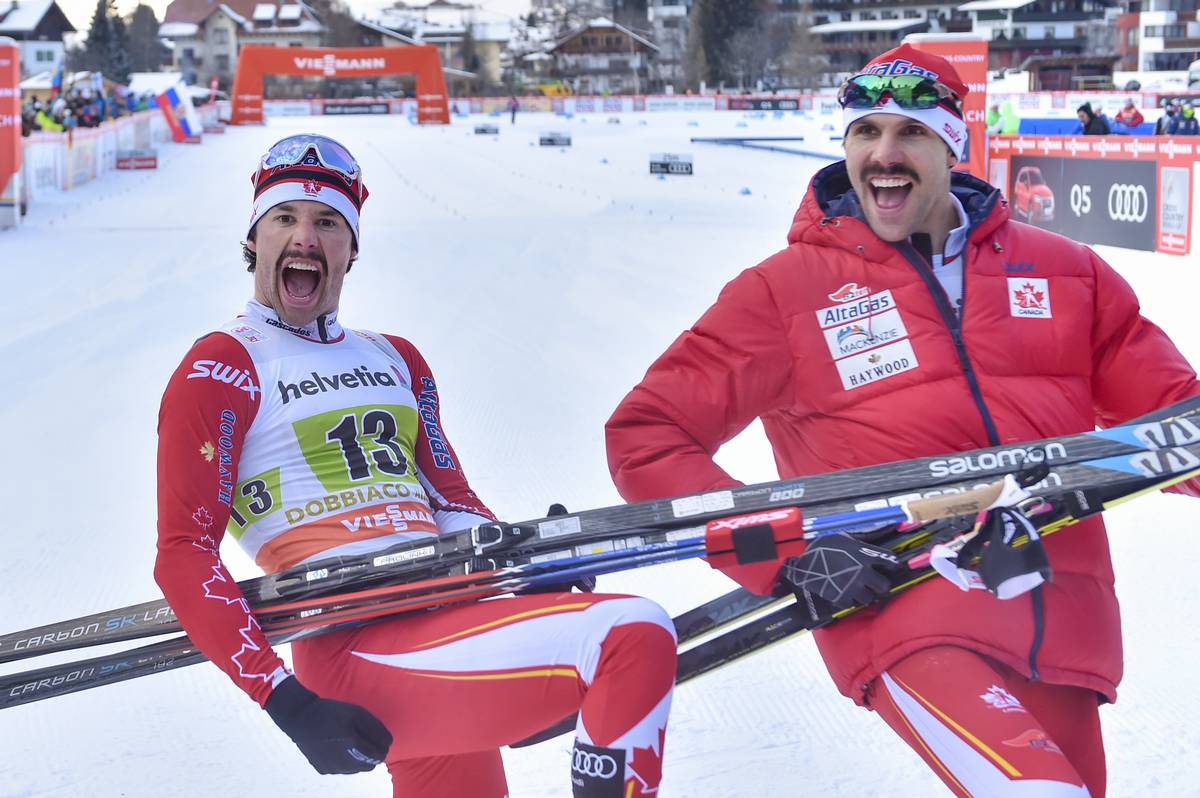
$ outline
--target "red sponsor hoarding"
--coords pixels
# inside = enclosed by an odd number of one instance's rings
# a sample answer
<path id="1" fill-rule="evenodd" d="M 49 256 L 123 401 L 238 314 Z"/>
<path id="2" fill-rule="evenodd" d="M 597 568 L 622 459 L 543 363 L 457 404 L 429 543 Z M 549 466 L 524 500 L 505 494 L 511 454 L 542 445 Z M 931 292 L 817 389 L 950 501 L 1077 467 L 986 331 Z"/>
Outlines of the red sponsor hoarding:
<path id="1" fill-rule="evenodd" d="M 1187 138 L 1110 136 L 1104 137 L 1060 136 L 1003 136 L 990 139 L 990 182 L 1003 190 L 1014 218 L 1087 242 L 1181 255 L 1189 253 L 1194 211 L 1194 166 L 1200 159 L 1200 143 Z"/>
<path id="2" fill-rule="evenodd" d="M 958 168 L 981 178 L 987 178 L 986 158 L 988 154 L 986 131 L 988 43 L 986 39 L 968 34 L 915 34 L 905 38 L 905 42 L 920 50 L 934 54 L 949 61 L 969 91 L 963 105 L 963 109 L 968 133 L 968 147 L 967 156 Z"/>
<path id="3" fill-rule="evenodd" d="M 15 41 L 7 37 L 0 37 L 0 200 L 4 199 L 4 193 L 13 175 L 17 173 L 21 165 L 20 72 L 20 52 Z"/>

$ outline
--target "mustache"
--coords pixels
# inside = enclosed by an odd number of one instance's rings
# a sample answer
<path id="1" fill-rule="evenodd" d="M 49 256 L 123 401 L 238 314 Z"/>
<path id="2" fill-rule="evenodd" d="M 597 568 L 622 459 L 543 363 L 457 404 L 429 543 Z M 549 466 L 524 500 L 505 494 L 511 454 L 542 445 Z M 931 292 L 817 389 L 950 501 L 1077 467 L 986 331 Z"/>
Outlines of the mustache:
<path id="1" fill-rule="evenodd" d="M 321 253 L 306 253 L 298 251 L 284 251 L 278 258 L 276 263 L 277 271 L 281 271 L 283 267 L 284 261 L 291 258 L 307 260 L 315 260 L 320 263 L 321 267 L 323 273 L 328 271 L 326 257 Z"/>
<path id="2" fill-rule="evenodd" d="M 919 183 L 920 179 L 916 172 L 907 166 L 901 165 L 885 168 L 881 166 L 876 166 L 868 165 L 863 168 L 860 174 L 860 180 L 864 183 L 871 178 L 876 176 L 883 177 L 904 177 L 909 179 L 914 183 Z"/>

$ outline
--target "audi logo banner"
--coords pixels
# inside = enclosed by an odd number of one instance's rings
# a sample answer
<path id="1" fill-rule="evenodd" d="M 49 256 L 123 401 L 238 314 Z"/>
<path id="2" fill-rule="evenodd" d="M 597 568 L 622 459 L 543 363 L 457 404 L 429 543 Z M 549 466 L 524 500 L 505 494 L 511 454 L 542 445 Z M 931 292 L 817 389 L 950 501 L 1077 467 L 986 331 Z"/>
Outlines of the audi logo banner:
<path id="1" fill-rule="evenodd" d="M 1076 241 L 1087 244 L 1104 244 L 1149 251 L 1156 250 L 1158 221 L 1158 166 L 1154 159 L 1138 160 L 1052 157 L 1012 155 L 1009 174 L 1011 182 L 1007 193 L 1013 217 L 1062 234 Z"/>

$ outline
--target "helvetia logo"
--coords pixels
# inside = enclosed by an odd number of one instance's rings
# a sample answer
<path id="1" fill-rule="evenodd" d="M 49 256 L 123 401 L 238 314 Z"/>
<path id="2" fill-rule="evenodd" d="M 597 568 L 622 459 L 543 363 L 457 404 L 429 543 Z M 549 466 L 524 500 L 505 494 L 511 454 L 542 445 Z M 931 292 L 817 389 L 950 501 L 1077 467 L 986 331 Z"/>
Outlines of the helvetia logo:
<path id="1" fill-rule="evenodd" d="M 326 376 L 315 372 L 310 373 L 311 379 L 302 380 L 296 383 L 286 383 L 279 381 L 277 387 L 283 404 L 287 404 L 291 401 L 329 391 L 338 391 L 344 389 L 355 389 L 363 387 L 396 387 L 396 380 L 392 375 L 383 371 L 371 371 L 364 365 L 356 368 L 352 371 Z"/>

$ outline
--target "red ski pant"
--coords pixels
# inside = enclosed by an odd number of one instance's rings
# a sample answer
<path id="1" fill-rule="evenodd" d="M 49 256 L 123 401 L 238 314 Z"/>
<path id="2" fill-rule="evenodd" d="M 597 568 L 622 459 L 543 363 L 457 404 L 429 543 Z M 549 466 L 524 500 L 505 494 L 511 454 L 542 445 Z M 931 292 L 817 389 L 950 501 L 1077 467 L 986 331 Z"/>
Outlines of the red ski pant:
<path id="1" fill-rule="evenodd" d="M 612 750 L 616 756 L 576 751 L 572 763 L 564 762 L 564 781 L 590 770 L 593 777 L 605 770 L 602 764 L 624 759 L 624 773 L 616 772 L 622 796 L 654 795 L 661 777 L 661 756 L 676 667 L 675 629 L 667 613 L 647 599 L 609 595 L 558 593 L 509 598 L 456 606 L 325 635 L 293 644 L 294 666 L 300 680 L 319 695 L 362 705 L 376 715 L 395 737 L 387 758 L 396 798 L 504 798 L 508 791 L 498 746 L 520 741 L 578 711 L 577 743 Z"/>
<path id="2" fill-rule="evenodd" d="M 919 651 L 886 670 L 873 684 L 868 696 L 871 707 L 914 749 L 955 795 L 965 798 L 1104 798 L 1106 770 L 1096 693 L 1086 689 L 1029 680 L 985 656 L 958 647 L 942 646 Z"/>

